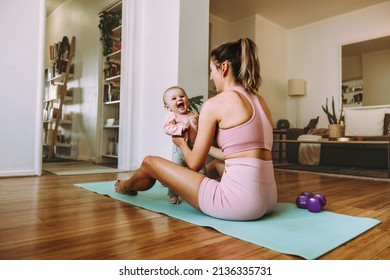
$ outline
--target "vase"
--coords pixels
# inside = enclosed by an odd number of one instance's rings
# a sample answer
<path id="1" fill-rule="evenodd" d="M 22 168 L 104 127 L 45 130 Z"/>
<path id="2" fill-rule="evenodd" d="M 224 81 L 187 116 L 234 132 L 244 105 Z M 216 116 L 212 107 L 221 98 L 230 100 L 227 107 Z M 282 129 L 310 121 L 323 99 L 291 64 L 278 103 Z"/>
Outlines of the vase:
<path id="1" fill-rule="evenodd" d="M 114 155 L 115 147 L 115 145 L 114 138 L 109 137 L 108 140 L 107 154 L 110 155 Z"/>
<path id="2" fill-rule="evenodd" d="M 329 124 L 328 129 L 329 138 L 332 139 L 336 139 L 344 136 L 344 133 L 345 129 L 344 125 L 338 124 Z"/>

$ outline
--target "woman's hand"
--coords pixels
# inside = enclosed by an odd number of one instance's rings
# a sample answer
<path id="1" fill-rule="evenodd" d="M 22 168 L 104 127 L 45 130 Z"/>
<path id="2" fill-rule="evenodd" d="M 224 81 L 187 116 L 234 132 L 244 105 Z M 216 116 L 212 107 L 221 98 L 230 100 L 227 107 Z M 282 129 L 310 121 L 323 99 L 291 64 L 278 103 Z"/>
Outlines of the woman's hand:
<path id="1" fill-rule="evenodd" d="M 174 144 L 181 148 L 188 146 L 188 136 L 186 132 L 183 136 L 172 136 L 172 140 Z"/>

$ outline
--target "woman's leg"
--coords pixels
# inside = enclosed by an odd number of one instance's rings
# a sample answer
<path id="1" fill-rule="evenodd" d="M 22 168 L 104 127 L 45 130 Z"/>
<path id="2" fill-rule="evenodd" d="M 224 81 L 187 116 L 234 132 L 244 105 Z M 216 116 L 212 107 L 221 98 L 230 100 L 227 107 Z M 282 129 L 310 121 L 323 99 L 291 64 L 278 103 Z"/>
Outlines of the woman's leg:
<path id="1" fill-rule="evenodd" d="M 198 197 L 198 192 L 201 182 L 205 177 L 205 175 L 199 173 L 184 167 L 183 167 L 163 158 L 152 156 L 147 156 L 144 160 L 138 170 L 134 173 L 132 177 L 125 181 L 118 181 L 115 185 L 115 191 L 122 193 L 129 193 L 131 194 L 137 191 L 144 191 L 150 189 L 155 184 L 156 180 L 167 186 L 191 205 L 199 210 Z"/>

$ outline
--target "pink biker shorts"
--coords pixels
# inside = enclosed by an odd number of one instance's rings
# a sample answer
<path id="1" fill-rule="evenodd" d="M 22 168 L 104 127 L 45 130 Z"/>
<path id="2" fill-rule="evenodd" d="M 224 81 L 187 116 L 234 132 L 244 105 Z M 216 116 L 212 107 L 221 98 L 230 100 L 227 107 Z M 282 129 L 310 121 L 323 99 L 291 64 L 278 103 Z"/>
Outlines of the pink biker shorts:
<path id="1" fill-rule="evenodd" d="M 258 219 L 271 212 L 276 205 L 277 199 L 277 190 L 274 175 L 273 162 L 260 160 L 255 158 L 234 158 L 225 161 L 225 169 L 220 182 L 206 177 L 201 183 L 198 196 L 199 205 L 202 212 L 210 216 L 222 219 L 233 220 L 253 220 Z"/>

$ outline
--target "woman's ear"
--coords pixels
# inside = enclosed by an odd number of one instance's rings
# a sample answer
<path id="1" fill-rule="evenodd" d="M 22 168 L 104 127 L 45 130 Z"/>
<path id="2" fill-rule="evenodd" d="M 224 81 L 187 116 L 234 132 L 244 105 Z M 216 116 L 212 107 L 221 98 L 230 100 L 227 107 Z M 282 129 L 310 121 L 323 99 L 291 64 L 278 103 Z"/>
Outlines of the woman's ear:
<path id="1" fill-rule="evenodd" d="M 228 62 L 226 61 L 222 63 L 221 66 L 221 72 L 223 77 L 226 77 L 230 66 Z"/>

